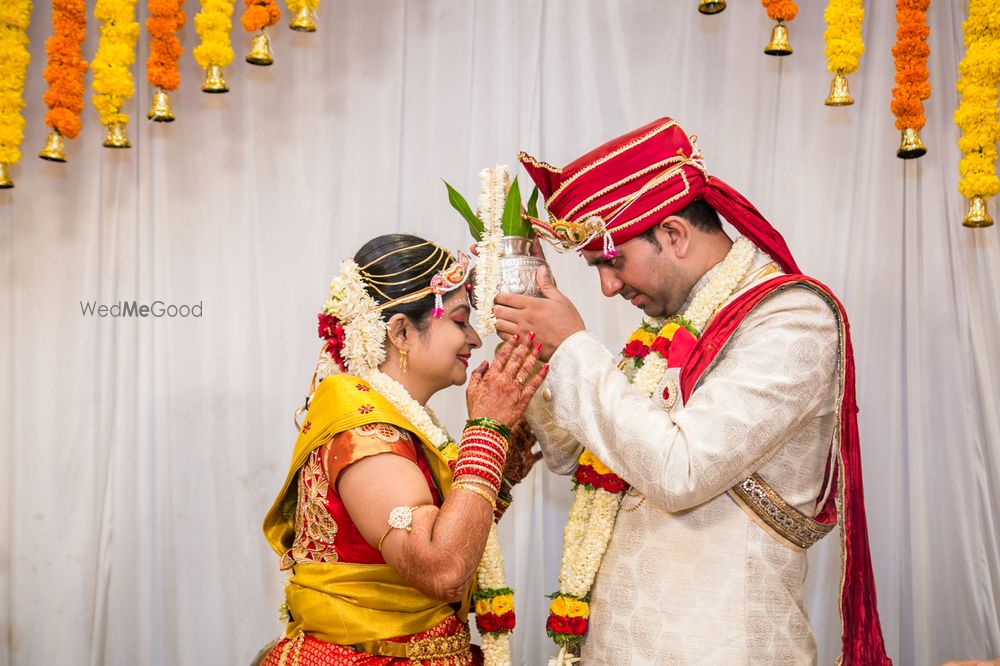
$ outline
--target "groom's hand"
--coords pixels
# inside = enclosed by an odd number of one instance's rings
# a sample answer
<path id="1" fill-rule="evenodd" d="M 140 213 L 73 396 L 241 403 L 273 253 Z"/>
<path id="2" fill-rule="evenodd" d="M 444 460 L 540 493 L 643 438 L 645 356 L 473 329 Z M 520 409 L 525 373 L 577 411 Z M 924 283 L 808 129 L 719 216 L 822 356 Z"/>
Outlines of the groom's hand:
<path id="1" fill-rule="evenodd" d="M 535 335 L 534 342 L 542 345 L 541 359 L 548 360 L 562 342 L 575 333 L 585 329 L 583 320 L 576 308 L 552 283 L 551 275 L 544 265 L 536 271 L 536 281 L 542 293 L 542 297 L 534 297 L 510 294 L 500 294 L 496 297 L 494 311 L 497 321 L 497 330 L 501 338 L 507 339 L 516 334 L 524 341 L 532 331 Z"/>

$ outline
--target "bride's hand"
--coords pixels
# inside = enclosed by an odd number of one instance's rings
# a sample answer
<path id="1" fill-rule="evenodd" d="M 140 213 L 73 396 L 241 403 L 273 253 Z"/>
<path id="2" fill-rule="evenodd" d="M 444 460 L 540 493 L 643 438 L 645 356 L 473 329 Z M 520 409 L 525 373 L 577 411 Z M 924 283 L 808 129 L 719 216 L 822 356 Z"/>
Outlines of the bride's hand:
<path id="1" fill-rule="evenodd" d="M 511 427 L 519 421 L 530 400 L 548 373 L 547 364 L 535 373 L 535 369 L 541 348 L 529 338 L 528 345 L 519 344 L 516 335 L 500 347 L 492 364 L 485 362 L 473 372 L 466 392 L 469 419 L 489 417 Z"/>
<path id="2" fill-rule="evenodd" d="M 509 448 L 504 469 L 503 476 L 512 486 L 517 484 L 525 478 L 536 462 L 542 458 L 542 453 L 533 453 L 532 449 L 537 440 L 526 420 L 522 419 L 512 429 Z"/>

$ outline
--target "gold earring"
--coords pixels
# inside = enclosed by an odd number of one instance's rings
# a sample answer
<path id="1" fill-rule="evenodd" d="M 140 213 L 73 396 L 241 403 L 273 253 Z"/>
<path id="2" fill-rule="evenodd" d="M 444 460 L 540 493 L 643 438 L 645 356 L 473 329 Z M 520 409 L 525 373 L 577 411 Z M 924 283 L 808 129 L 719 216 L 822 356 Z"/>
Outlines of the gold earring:
<path id="1" fill-rule="evenodd" d="M 407 373 L 408 355 L 408 351 L 404 349 L 396 347 L 400 354 L 399 365 L 400 371 L 403 375 Z"/>

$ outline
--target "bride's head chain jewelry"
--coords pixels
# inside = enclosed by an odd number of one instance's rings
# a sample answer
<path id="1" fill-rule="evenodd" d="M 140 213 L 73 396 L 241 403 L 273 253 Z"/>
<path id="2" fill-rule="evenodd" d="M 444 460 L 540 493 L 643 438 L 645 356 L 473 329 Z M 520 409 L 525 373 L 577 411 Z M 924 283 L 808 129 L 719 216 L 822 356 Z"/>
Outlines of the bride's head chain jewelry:
<path id="1" fill-rule="evenodd" d="M 380 312 L 397 305 L 418 301 L 433 293 L 435 299 L 432 316 L 439 319 L 444 315 L 443 295 L 461 287 L 468 280 L 470 259 L 463 253 L 448 264 L 439 260 L 452 258 L 448 252 L 436 245 L 427 257 L 401 271 L 385 274 L 371 274 L 366 270 L 389 256 L 403 251 L 434 244 L 426 242 L 418 245 L 394 250 L 360 267 L 351 259 L 341 262 L 339 273 L 331 282 L 329 297 L 321 312 L 321 336 L 328 341 L 321 353 L 317 368 L 318 380 L 344 369 L 355 374 L 377 369 L 385 359 L 386 324 Z M 397 281 L 401 285 L 425 277 L 443 263 L 445 267 L 432 274 L 428 285 L 401 296 L 377 303 L 365 287 L 371 287 L 375 293 L 386 296 L 376 285 L 386 286 L 385 278 L 392 278 L 430 262 L 430 267 L 414 278 Z M 323 326 L 322 321 L 324 317 L 336 324 Z"/>

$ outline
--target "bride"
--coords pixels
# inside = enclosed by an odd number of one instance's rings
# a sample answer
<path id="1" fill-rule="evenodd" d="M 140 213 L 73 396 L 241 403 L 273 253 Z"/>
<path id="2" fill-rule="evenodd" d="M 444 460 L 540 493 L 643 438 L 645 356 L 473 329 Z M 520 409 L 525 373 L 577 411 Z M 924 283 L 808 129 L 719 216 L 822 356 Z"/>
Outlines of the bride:
<path id="1" fill-rule="evenodd" d="M 453 440 L 425 404 L 439 390 L 466 382 L 470 355 L 482 342 L 471 325 L 467 257 L 455 257 L 433 243 L 414 236 L 395 234 L 374 238 L 341 266 L 319 319 L 319 332 L 325 341 L 286 479 L 264 522 L 264 534 L 289 574 L 284 609 L 287 621 L 285 636 L 264 655 L 262 664 L 468 665 L 481 663 L 478 649 L 471 646 L 466 614 L 475 605 L 486 665 L 510 663 L 507 635 L 513 626 L 513 601 L 506 585 L 494 525 L 509 499 L 509 484 L 523 476 L 532 440 L 515 427 L 549 368 L 536 371 L 539 349 L 531 340 L 504 342 L 492 363 L 483 362 L 472 374 L 466 392 L 468 420 L 460 438 Z"/>

